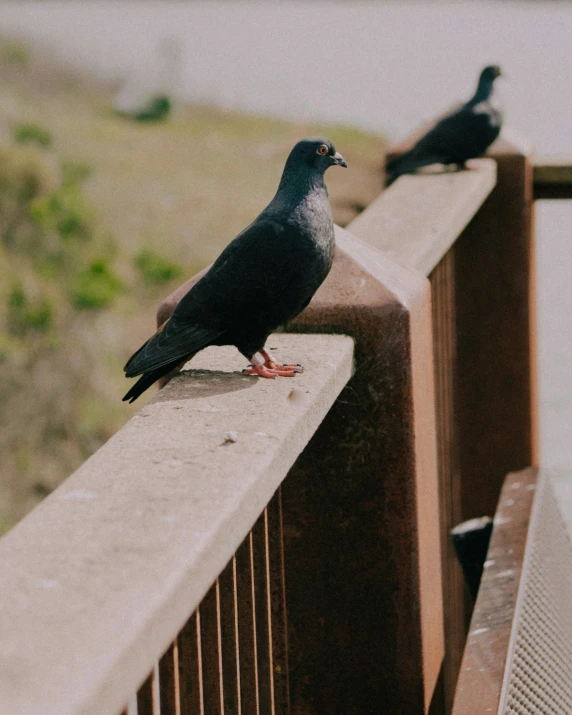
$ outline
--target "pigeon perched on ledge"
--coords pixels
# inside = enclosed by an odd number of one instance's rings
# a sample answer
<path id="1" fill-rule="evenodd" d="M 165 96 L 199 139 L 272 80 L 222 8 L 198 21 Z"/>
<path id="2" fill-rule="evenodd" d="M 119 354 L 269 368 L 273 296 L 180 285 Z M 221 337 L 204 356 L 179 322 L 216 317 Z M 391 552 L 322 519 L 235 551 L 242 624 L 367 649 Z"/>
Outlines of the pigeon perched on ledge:
<path id="1" fill-rule="evenodd" d="M 467 160 L 481 156 L 499 135 L 502 124 L 502 112 L 498 96 L 494 89 L 494 80 L 502 74 L 499 66 L 486 66 L 481 73 L 475 94 L 468 102 L 442 119 L 431 129 L 408 151 L 389 161 L 386 166 L 386 186 L 391 185 L 399 176 L 413 172 L 420 168 L 434 164 L 453 165 L 462 168 Z"/>
<path id="2" fill-rule="evenodd" d="M 148 341 L 130 358 L 124 369 L 127 377 L 142 376 L 122 399 L 132 402 L 155 382 L 186 362 L 199 351 L 211 345 L 234 345 L 251 363 L 245 373 L 267 378 L 294 376 L 303 369 L 298 365 L 278 365 L 263 347 L 270 333 L 294 318 L 306 307 L 331 268 L 335 245 L 333 220 L 323 174 L 331 165 L 348 166 L 329 139 L 311 136 L 297 143 L 288 157 L 276 195 L 258 217 L 226 247 L 209 270 L 178 303 L 172 315 Z"/>

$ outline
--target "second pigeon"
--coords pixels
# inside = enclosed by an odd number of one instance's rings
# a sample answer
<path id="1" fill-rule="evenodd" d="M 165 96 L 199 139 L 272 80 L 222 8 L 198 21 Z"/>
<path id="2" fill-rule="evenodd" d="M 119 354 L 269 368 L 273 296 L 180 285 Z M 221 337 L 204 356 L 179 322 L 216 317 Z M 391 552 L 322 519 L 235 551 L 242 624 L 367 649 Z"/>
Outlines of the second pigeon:
<path id="1" fill-rule="evenodd" d="M 500 67 L 491 65 L 484 68 L 481 73 L 476 91 L 473 97 L 460 108 L 448 114 L 424 135 L 411 149 L 388 162 L 386 166 L 386 186 L 391 185 L 399 176 L 413 172 L 420 168 L 434 164 L 453 165 L 462 168 L 467 160 L 481 156 L 496 139 L 501 131 L 502 121 L 502 112 L 498 95 L 494 90 L 494 82 L 501 74 Z"/>

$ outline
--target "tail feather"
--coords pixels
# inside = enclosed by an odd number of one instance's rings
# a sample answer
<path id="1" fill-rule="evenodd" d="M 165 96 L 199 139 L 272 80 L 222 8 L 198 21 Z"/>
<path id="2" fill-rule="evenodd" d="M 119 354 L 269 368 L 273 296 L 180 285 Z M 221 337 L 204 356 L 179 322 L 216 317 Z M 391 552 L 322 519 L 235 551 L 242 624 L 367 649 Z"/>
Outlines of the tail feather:
<path id="1" fill-rule="evenodd" d="M 162 377 L 166 375 L 181 364 L 180 359 L 173 362 L 150 371 L 143 374 L 135 384 L 134 384 L 121 400 L 124 401 L 134 402 L 138 397 Z"/>
<path id="2" fill-rule="evenodd" d="M 415 172 L 417 169 L 437 163 L 442 163 L 442 158 L 434 155 L 417 156 L 408 152 L 390 161 L 386 166 L 386 170 L 387 174 L 385 182 L 386 187 L 390 186 L 396 179 L 403 175 Z"/>
<path id="3" fill-rule="evenodd" d="M 404 159 L 409 156 L 410 152 L 408 151 L 393 157 L 387 161 L 385 166 L 385 170 L 387 174 L 391 174 Z"/>

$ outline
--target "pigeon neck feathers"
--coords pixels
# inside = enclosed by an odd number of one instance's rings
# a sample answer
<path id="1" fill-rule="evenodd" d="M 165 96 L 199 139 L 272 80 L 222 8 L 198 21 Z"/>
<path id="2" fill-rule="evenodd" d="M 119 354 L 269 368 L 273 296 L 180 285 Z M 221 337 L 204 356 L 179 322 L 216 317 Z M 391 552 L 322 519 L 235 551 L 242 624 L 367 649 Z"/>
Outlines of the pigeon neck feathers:
<path id="1" fill-rule="evenodd" d="M 486 101 L 490 99 L 493 93 L 494 85 L 494 78 L 481 77 L 476 90 L 475 94 L 469 104 L 475 105 L 481 102 Z"/>
<path id="2" fill-rule="evenodd" d="M 290 164 L 286 163 L 276 194 L 267 209 L 272 212 L 279 211 L 285 211 L 294 212 L 298 206 L 315 203 L 319 204 L 323 202 L 329 209 L 328 195 L 324 179 L 323 171 L 300 163 Z"/>
<path id="3" fill-rule="evenodd" d="M 324 174 L 321 169 L 312 167 L 300 162 L 292 162 L 288 161 L 285 166 L 277 191 L 277 195 L 282 193 L 302 197 L 314 191 L 326 191 L 324 179 Z"/>

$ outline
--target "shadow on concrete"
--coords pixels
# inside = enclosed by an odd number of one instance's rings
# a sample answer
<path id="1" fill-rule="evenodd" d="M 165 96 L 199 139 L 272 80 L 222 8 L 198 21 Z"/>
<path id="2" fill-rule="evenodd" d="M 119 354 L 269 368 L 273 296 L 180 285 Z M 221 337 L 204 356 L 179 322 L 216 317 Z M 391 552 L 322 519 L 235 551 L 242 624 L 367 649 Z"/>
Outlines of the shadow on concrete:
<path id="1" fill-rule="evenodd" d="M 253 387 L 257 384 L 259 378 L 242 374 L 241 372 L 228 372 L 197 369 L 190 369 L 182 372 L 171 380 L 168 390 L 161 390 L 155 398 L 154 402 L 196 399 L 201 398 L 207 398 Z"/>

